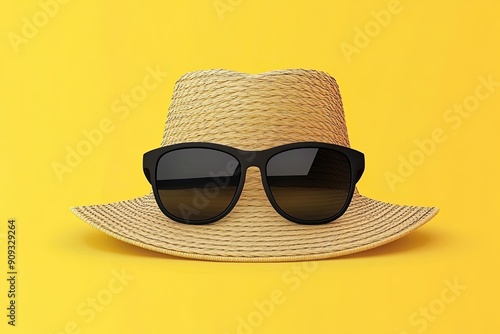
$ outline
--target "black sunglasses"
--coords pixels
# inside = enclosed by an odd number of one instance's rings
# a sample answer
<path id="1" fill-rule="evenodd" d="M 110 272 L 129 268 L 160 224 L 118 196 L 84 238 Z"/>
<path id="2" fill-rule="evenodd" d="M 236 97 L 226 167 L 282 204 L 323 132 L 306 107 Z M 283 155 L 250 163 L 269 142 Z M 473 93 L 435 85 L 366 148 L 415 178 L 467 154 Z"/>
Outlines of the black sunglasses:
<path id="1" fill-rule="evenodd" d="M 364 172 L 364 154 L 346 147 L 331 144 L 314 142 L 299 142 L 280 146 L 260 151 L 245 151 L 222 145 L 210 143 L 184 143 L 158 148 L 144 154 L 143 165 L 145 176 L 151 184 L 158 206 L 165 215 L 178 222 L 188 224 L 206 224 L 214 222 L 226 216 L 236 204 L 242 192 L 247 169 L 251 166 L 259 167 L 265 192 L 275 210 L 286 219 L 299 224 L 321 224 L 330 222 L 340 217 L 347 209 L 354 193 L 355 185 Z"/>

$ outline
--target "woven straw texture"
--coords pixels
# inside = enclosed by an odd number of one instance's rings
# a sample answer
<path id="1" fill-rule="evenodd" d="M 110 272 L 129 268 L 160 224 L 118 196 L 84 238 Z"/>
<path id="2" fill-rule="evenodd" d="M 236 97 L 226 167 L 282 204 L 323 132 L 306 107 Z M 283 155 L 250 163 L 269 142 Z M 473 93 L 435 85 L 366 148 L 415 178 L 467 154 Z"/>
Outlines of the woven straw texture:
<path id="1" fill-rule="evenodd" d="M 172 255 L 219 261 L 289 261 L 310 260 L 344 255 L 376 247 L 401 237 L 427 222 L 438 212 L 438 208 L 395 205 L 367 198 L 356 192 L 348 210 L 341 218 L 329 224 L 308 226 L 291 223 L 274 211 L 263 190 L 258 169 L 249 168 L 244 188 L 238 203 L 229 215 L 215 223 L 201 226 L 180 224 L 169 219 L 159 210 L 152 194 L 130 200 L 110 204 L 73 207 L 72 211 L 79 217 L 93 226 L 116 238 L 145 248 Z M 162 146 L 186 142 L 212 142 L 247 150 L 260 150 L 292 142 L 315 141 L 350 146 L 339 89 L 334 79 L 324 72 L 308 70 L 282 70 L 253 75 L 223 70 L 189 72 L 176 83 L 163 136 Z"/>

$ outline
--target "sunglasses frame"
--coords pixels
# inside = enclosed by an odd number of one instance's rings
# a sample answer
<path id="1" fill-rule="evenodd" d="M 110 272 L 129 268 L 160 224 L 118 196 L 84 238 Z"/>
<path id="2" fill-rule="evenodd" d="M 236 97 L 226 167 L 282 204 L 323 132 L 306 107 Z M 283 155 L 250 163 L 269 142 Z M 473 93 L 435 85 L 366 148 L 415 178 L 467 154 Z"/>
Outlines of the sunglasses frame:
<path id="1" fill-rule="evenodd" d="M 240 197 L 244 186 L 247 169 L 253 166 L 259 168 L 264 190 L 269 201 L 275 210 L 286 219 L 298 224 L 313 225 L 324 224 L 333 221 L 343 215 L 347 209 L 352 199 L 356 184 L 362 176 L 364 169 L 364 154 L 360 152 L 350 148 L 333 144 L 317 142 L 301 142 L 282 145 L 259 151 L 247 151 L 219 144 L 202 142 L 188 142 L 158 148 L 145 153 L 143 157 L 143 170 L 147 179 L 152 186 L 155 199 L 160 209 L 166 216 L 175 221 L 186 224 L 195 225 L 200 225 L 212 223 L 223 218 L 234 208 Z M 289 215 L 281 209 L 274 198 L 267 179 L 267 164 L 272 157 L 280 153 L 290 150 L 300 148 L 323 148 L 337 151 L 345 155 L 350 163 L 350 186 L 347 199 L 341 210 L 334 216 L 319 220 L 308 220 L 298 219 Z M 163 155 L 173 151 L 188 148 L 203 148 L 221 151 L 234 157 L 240 164 L 241 172 L 237 188 L 232 200 L 225 210 L 215 217 L 203 220 L 192 221 L 180 218 L 171 214 L 164 206 L 161 202 L 156 182 L 157 170 L 158 163 Z"/>

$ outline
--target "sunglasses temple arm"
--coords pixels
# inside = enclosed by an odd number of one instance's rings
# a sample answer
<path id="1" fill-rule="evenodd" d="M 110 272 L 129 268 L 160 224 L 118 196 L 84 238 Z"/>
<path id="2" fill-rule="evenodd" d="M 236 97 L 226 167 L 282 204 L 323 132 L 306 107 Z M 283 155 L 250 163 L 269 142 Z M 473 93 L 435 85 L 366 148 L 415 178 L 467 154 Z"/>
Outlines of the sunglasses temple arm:
<path id="1" fill-rule="evenodd" d="M 155 166 L 152 164 L 156 163 L 156 157 L 149 152 L 148 152 L 143 155 L 143 171 L 145 176 L 150 184 L 152 185 L 151 167 Z"/>
<path id="2" fill-rule="evenodd" d="M 144 173 L 149 183 L 152 184 L 151 180 L 151 176 L 150 175 L 149 169 L 145 168 L 143 168 Z"/>
<path id="3" fill-rule="evenodd" d="M 359 160 L 357 164 L 358 164 L 356 172 L 356 183 L 359 181 L 364 172 L 365 166 L 365 162 L 364 155 L 362 155 Z"/>
<path id="4" fill-rule="evenodd" d="M 357 170 L 356 179 L 356 184 L 359 181 L 364 171 L 364 168 L 359 169 Z"/>

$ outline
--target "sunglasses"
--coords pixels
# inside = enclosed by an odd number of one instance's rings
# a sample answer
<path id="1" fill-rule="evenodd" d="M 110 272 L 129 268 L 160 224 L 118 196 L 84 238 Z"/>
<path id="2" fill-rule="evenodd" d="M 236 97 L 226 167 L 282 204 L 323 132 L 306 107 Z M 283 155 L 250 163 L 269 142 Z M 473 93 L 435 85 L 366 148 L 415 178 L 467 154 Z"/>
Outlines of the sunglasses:
<path id="1" fill-rule="evenodd" d="M 158 148 L 144 154 L 143 167 L 145 175 L 152 187 L 157 204 L 164 214 L 175 221 L 187 224 L 206 224 L 214 222 L 226 216 L 235 206 L 242 192 L 247 169 L 252 165 L 260 169 L 263 187 L 270 203 L 279 214 L 292 222 L 311 225 L 328 223 L 338 218 L 347 210 L 355 189 L 355 185 L 364 172 L 364 156 L 361 152 L 345 147 L 332 144 L 313 142 L 300 142 L 275 147 L 260 151 L 245 151 L 222 145 L 210 143 L 184 143 Z"/>

